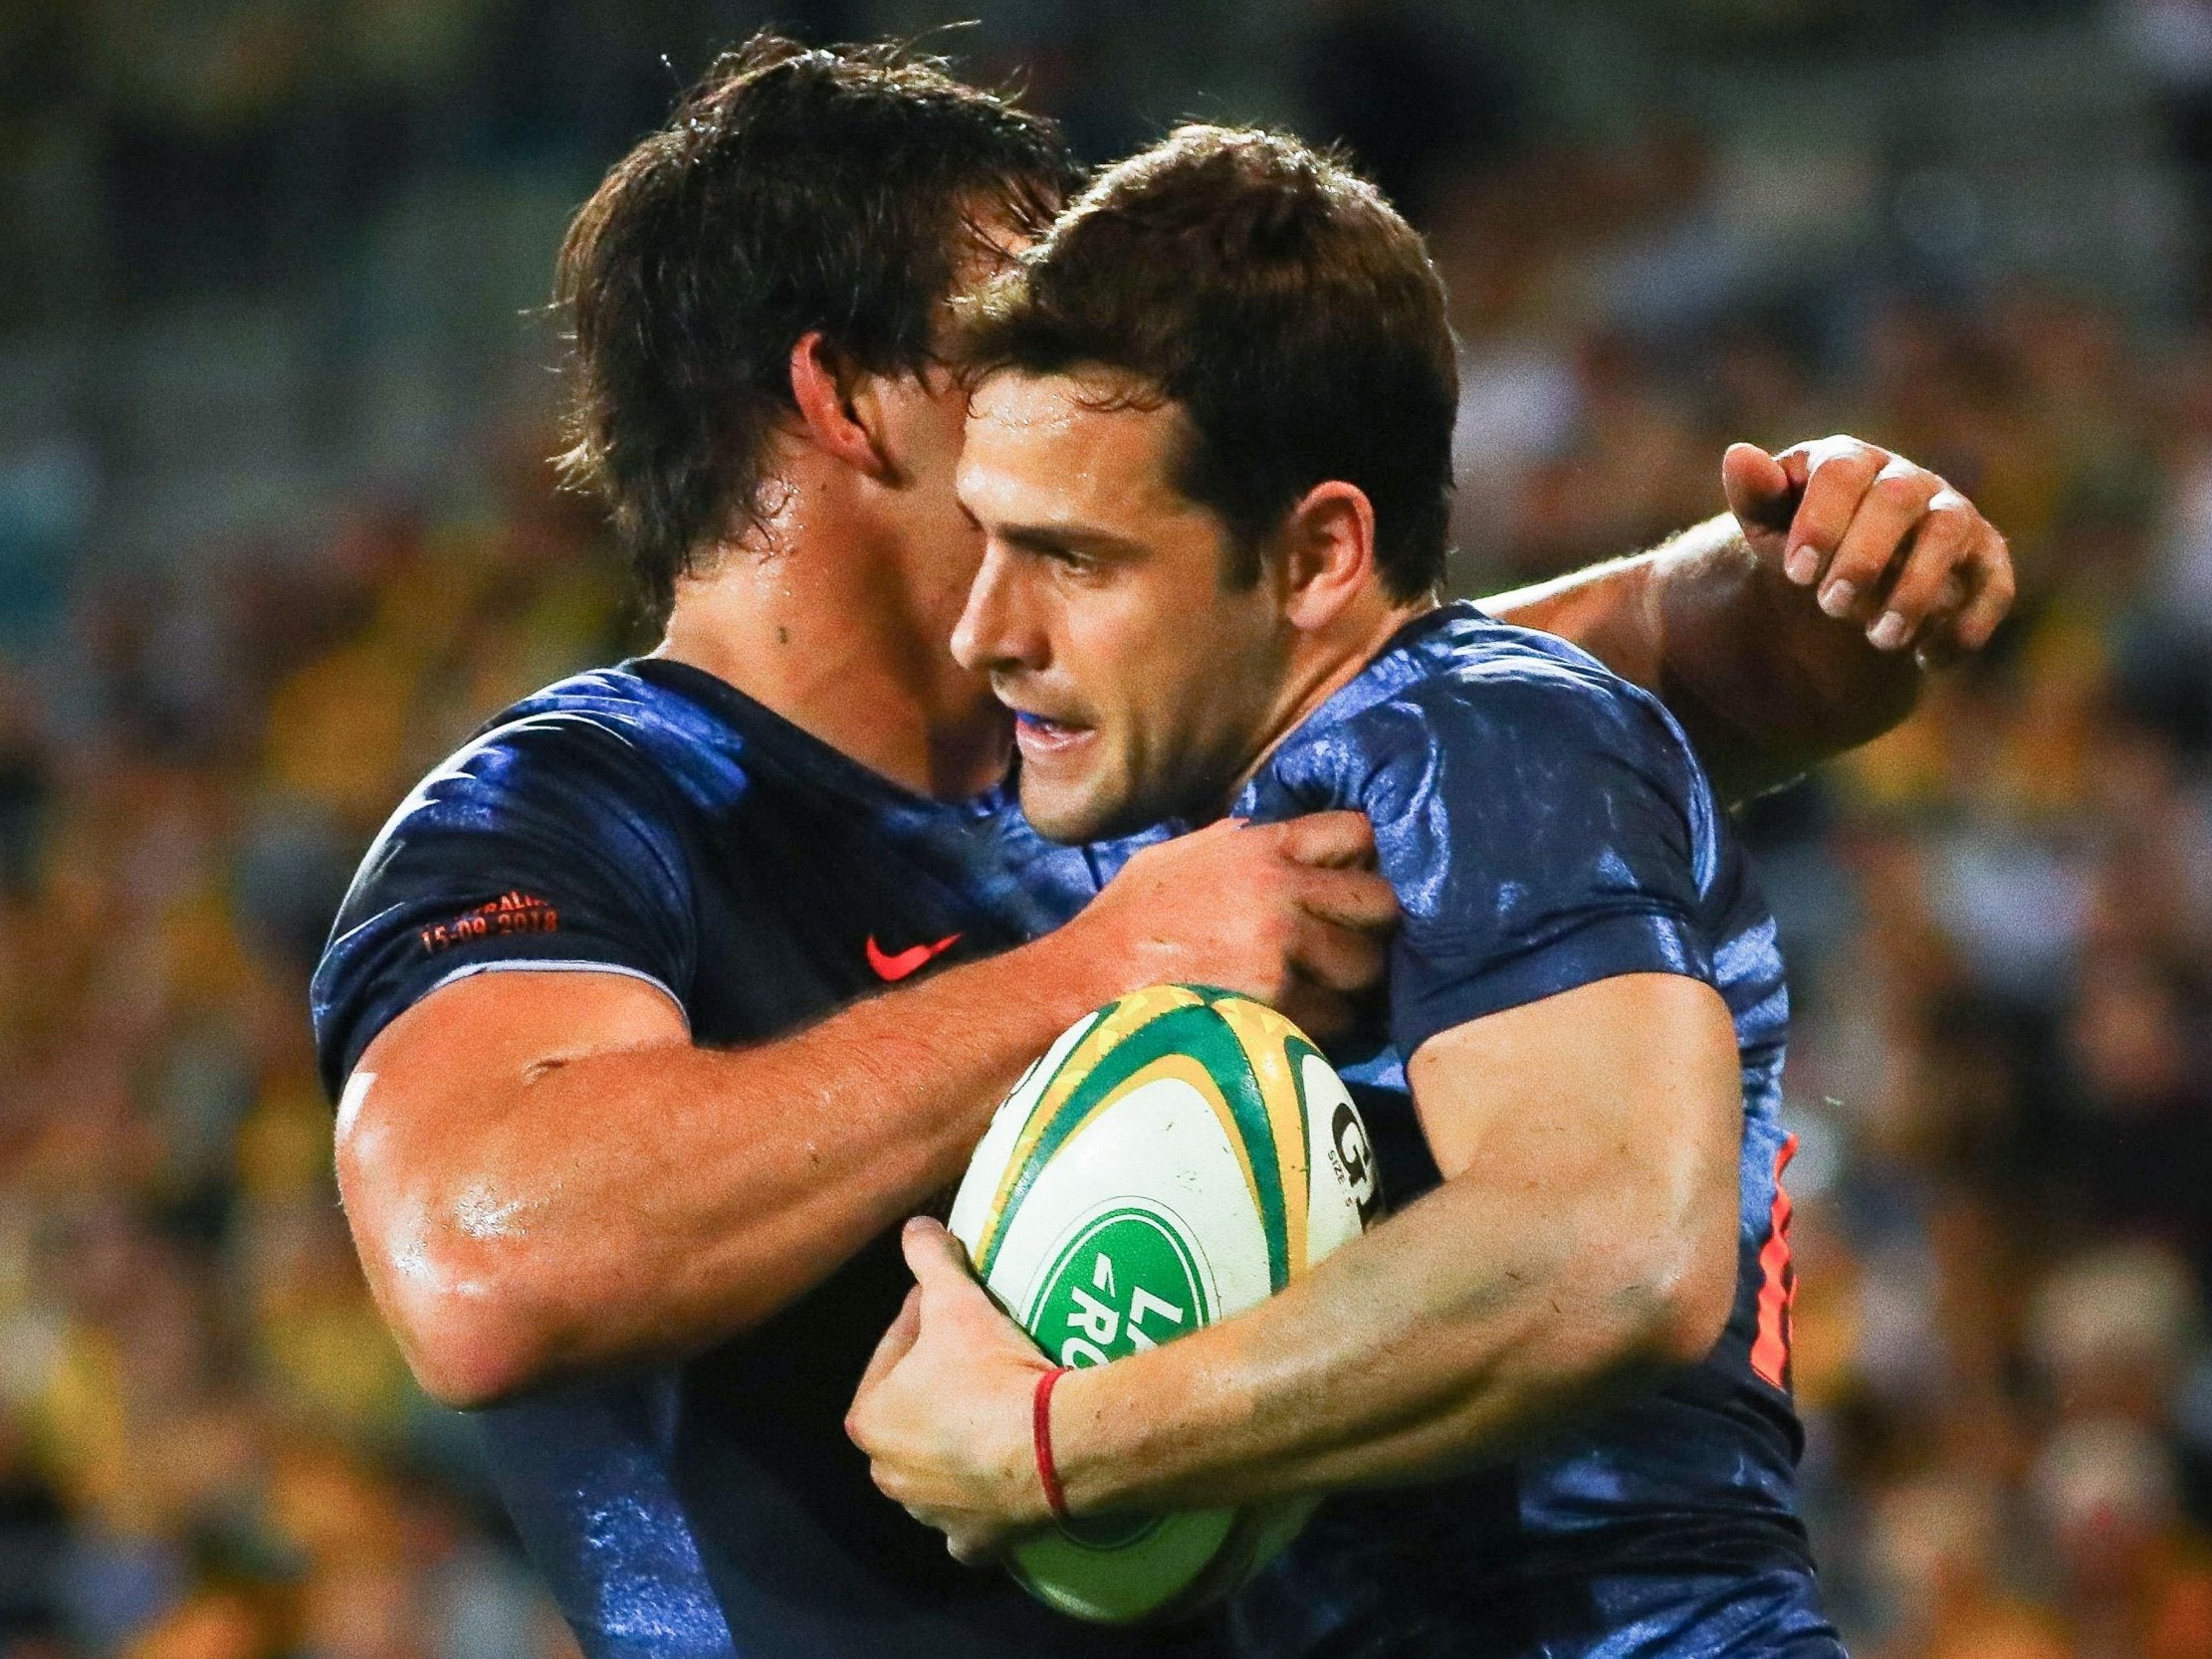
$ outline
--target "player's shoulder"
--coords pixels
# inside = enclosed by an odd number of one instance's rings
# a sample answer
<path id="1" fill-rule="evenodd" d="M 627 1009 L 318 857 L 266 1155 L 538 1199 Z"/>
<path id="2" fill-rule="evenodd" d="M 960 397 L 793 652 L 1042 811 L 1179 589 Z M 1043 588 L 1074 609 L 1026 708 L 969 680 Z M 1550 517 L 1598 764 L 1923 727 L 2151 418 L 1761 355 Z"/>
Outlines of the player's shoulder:
<path id="1" fill-rule="evenodd" d="M 676 678 L 677 665 L 640 660 L 583 672 L 552 684 L 501 711 L 479 726 L 461 753 L 493 748 L 546 756 L 618 752 L 642 758 L 703 743 L 711 747 L 741 747 L 743 739 L 724 714 L 710 707 L 695 688 Z"/>
<path id="2" fill-rule="evenodd" d="M 675 860 L 697 792 L 726 797 L 743 786 L 736 756 L 743 745 L 696 700 L 634 662 L 577 674 L 542 689 L 497 713 L 426 774 L 393 810 L 363 868 L 373 870 L 403 844 L 449 846 L 456 842 L 509 836 L 575 851 L 650 851 L 662 864 Z"/>
<path id="3" fill-rule="evenodd" d="M 403 810 L 459 793 L 514 798 L 618 795 L 643 806 L 649 801 L 673 807 L 696 788 L 724 794 L 743 785 L 748 737 L 690 677 L 705 682 L 706 676 L 647 660 L 586 671 L 550 685 L 493 716 L 422 781 Z"/>
<path id="4" fill-rule="evenodd" d="M 335 921 L 311 990 L 327 1085 L 333 1090 L 377 1031 L 403 1007 L 454 978 L 506 965 L 591 966 L 647 978 L 681 1000 L 698 957 L 692 903 L 701 867 L 696 825 L 667 776 L 672 724 L 685 718 L 647 679 L 625 666 L 582 674 L 547 687 L 494 716 L 409 791 L 364 856 Z"/>
<path id="5" fill-rule="evenodd" d="M 395 812 L 395 821 L 452 813 L 479 813 L 503 803 L 556 802 L 613 790 L 627 794 L 650 788 L 659 713 L 649 687 L 622 669 L 599 669 L 548 686 L 491 717 L 423 777 Z"/>
<path id="6" fill-rule="evenodd" d="M 1504 729 L 1558 723 L 1565 728 L 1622 726 L 1642 727 L 1655 717 L 1670 725 L 1661 705 L 1646 691 L 1612 672 L 1595 657 L 1558 636 L 1497 621 L 1468 603 L 1443 606 L 1434 625 L 1418 629 L 1382 655 L 1404 657 L 1401 689 L 1391 701 L 1423 715 L 1468 717 L 1481 726 Z"/>
<path id="7" fill-rule="evenodd" d="M 1410 623 L 1300 735 L 1309 743 L 1330 745 L 1375 767 L 1444 757 L 1519 770 L 1554 766 L 1568 756 L 1607 753 L 1693 765 L 1685 738 L 1660 703 L 1581 649 L 1555 636 L 1496 621 L 1465 602 L 1443 606 Z"/>

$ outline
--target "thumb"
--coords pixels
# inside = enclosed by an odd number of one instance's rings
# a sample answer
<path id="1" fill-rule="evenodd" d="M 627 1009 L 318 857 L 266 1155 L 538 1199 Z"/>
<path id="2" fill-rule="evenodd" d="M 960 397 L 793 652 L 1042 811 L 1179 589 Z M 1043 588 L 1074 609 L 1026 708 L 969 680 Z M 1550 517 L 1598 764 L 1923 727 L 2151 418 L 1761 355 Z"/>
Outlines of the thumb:
<path id="1" fill-rule="evenodd" d="M 1755 445 L 1740 442 L 1730 446 L 1722 459 L 1722 482 L 1727 508 L 1747 530 L 1784 531 L 1790 526 L 1797 489 L 1782 461 Z"/>
<path id="2" fill-rule="evenodd" d="M 912 1349 L 919 1338 L 921 1322 L 921 1293 L 916 1289 L 909 1291 L 896 1318 L 880 1340 L 856 1388 L 854 1403 L 856 1407 L 871 1391 Z M 848 1419 L 848 1435 L 852 1429 Z"/>
<path id="3" fill-rule="evenodd" d="M 925 1300 L 949 1292 L 978 1290 L 965 1246 L 940 1222 L 931 1217 L 918 1216 L 909 1220 L 902 1231 L 901 1244 L 904 1257 Z"/>

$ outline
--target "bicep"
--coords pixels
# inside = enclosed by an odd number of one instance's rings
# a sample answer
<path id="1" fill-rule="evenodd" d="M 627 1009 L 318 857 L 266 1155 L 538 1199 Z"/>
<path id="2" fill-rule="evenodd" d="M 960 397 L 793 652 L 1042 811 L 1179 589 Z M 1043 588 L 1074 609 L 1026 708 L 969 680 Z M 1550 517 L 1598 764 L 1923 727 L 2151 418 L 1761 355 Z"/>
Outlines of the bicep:
<path id="1" fill-rule="evenodd" d="M 480 972 L 439 987 L 396 1016 L 364 1050 L 356 1071 L 491 1077 L 611 1049 L 690 1039 L 685 1015 L 666 989 L 655 981 L 615 970 L 535 969 L 519 964 L 505 970 Z"/>
<path id="2" fill-rule="evenodd" d="M 1676 973 L 1637 972 L 1608 977 L 1451 1027 L 1423 1042 L 1407 1069 L 1416 1109 L 1438 1169 L 1447 1180 L 1471 1172 L 1484 1182 L 1556 1192 L 1563 1201 L 1588 1196 L 1649 1197 L 1669 1213 L 1689 1213 L 1732 1182 L 1741 1131 L 1741 1081 L 1732 1021 L 1719 993 L 1702 980 Z"/>
<path id="3" fill-rule="evenodd" d="M 381 1144 L 387 1157 L 428 1158 L 459 1156 L 470 1134 L 489 1129 L 535 1077 L 589 1054 L 690 1044 L 686 1017 L 662 986 L 619 972 L 515 969 L 471 975 L 437 988 L 394 1017 L 369 1043 L 346 1082 L 336 1128 L 341 1177 Z"/>

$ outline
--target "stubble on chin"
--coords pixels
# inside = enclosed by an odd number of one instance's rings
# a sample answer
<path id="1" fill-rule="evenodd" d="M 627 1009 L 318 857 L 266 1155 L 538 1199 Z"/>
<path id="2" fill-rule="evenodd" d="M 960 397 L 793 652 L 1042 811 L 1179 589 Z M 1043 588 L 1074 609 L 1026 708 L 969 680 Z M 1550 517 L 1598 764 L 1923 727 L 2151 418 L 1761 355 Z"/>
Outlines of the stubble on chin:
<path id="1" fill-rule="evenodd" d="M 1031 791 L 1025 778 L 1020 797 L 1022 809 L 1032 828 L 1047 839 L 1060 844 L 1075 845 L 1107 840 L 1131 832 L 1125 825 L 1130 813 L 1113 810 L 1112 803 L 1100 803 L 1088 790 Z"/>

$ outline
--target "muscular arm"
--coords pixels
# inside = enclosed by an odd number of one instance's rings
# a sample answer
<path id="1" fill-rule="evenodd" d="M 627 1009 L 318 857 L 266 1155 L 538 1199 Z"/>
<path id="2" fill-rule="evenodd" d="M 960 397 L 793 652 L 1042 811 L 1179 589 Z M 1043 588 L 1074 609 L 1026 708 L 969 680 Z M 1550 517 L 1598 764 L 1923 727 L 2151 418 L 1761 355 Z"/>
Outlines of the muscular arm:
<path id="1" fill-rule="evenodd" d="M 734 1052 L 694 1047 L 681 1012 L 657 990 L 620 974 L 516 971 L 474 976 L 437 991 L 394 1020 L 364 1054 L 343 1098 L 337 1141 L 340 1187 L 370 1283 L 420 1381 L 446 1403 L 472 1407 L 594 1365 L 674 1351 L 765 1319 L 953 1177 L 982 1124 L 977 1111 L 1092 997 L 1063 963 L 1000 960 L 948 971 L 905 992 L 869 1000 L 796 1037 Z"/>
<path id="2" fill-rule="evenodd" d="M 1556 634 L 1587 650 L 1624 678 L 1658 694 L 1683 726 L 1724 799 L 1743 800 L 1890 729 L 1915 708 L 1924 675 L 1910 655 L 1876 651 L 1851 621 L 1828 618 L 1773 565 L 1758 558 L 1732 517 L 1721 516 L 1686 530 L 1656 549 L 1483 601 L 1483 608 L 1503 621 Z"/>
<path id="3" fill-rule="evenodd" d="M 1124 1362 L 1064 1378 L 1055 1400 L 1054 1437 L 1072 1506 L 1239 1502 L 1283 1493 L 1409 1479 L 1506 1456 L 1543 1430 L 1601 1408 L 1701 1357 L 1718 1337 L 1733 1291 L 1742 1085 L 1726 1006 L 1703 982 L 1670 975 L 1625 975 L 1466 1024 L 1434 1038 L 1416 1054 L 1408 1080 L 1445 1182 L 1251 1313 Z"/>
<path id="4" fill-rule="evenodd" d="M 1482 601 L 1492 616 L 1564 637 L 1665 701 L 1693 741 L 1724 799 L 1743 799 L 1887 730 L 1915 707 L 1923 677 L 1910 644 L 1930 655 L 1981 649 L 2009 608 L 2014 582 L 2003 537 L 1938 477 L 1853 439 L 1829 439 L 1772 457 L 1745 444 L 1729 450 L 1722 479 L 1732 511 L 1684 531 L 1658 549 Z"/>
<path id="5" fill-rule="evenodd" d="M 1507 1456 L 1557 1423 L 1590 1415 L 1701 1357 L 1719 1336 L 1733 1292 L 1741 1100 L 1736 1046 L 1725 1005 L 1707 984 L 1672 974 L 1615 976 L 1445 1031 L 1420 1048 L 1409 1081 L 1445 1182 L 1259 1307 L 1172 1344 L 1062 1378 L 1052 1401 L 1052 1442 L 1071 1510 L 1206 1505 L 1423 1477 Z M 918 1225 L 908 1239 L 921 1297 L 885 1345 L 911 1344 L 902 1363 L 880 1357 L 855 1407 L 855 1436 L 876 1456 L 879 1485 L 972 1551 L 1043 1518 L 1020 1403 L 1042 1360 L 975 1288 L 949 1236 Z M 1012 1424 L 961 1479 L 948 1476 L 943 1421 L 922 1428 L 903 1391 L 968 1394 L 979 1421 Z M 986 1389 L 975 1383 L 977 1332 L 960 1324 L 987 1318 L 1003 1328 L 1005 1382 Z"/>
<path id="6" fill-rule="evenodd" d="M 1335 995 L 1379 972 L 1379 944 L 1343 923 L 1378 929 L 1392 908 L 1380 877 L 1331 865 L 1358 859 L 1369 845 L 1362 820 L 1335 814 L 1332 824 L 1218 829 L 1138 856 L 1082 919 L 1036 943 L 859 1003 L 798 1034 L 737 1051 L 694 1047 L 681 1013 L 659 989 L 622 974 L 516 970 L 458 980 L 396 1017 L 367 1048 L 348 1082 L 337 1123 L 337 1174 L 369 1284 L 421 1381 L 448 1404 L 479 1406 L 578 1371 L 695 1348 L 764 1320 L 956 1178 L 1002 1091 L 1068 1022 L 1119 992 L 1158 979 L 1230 977 L 1329 1022 Z"/>

